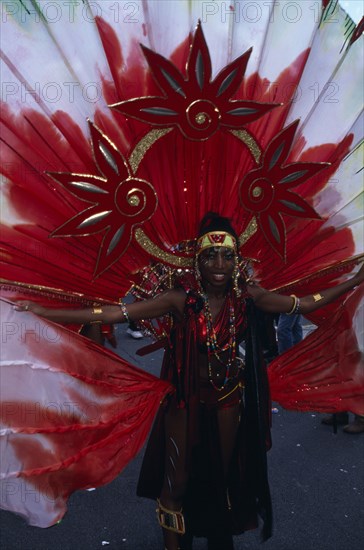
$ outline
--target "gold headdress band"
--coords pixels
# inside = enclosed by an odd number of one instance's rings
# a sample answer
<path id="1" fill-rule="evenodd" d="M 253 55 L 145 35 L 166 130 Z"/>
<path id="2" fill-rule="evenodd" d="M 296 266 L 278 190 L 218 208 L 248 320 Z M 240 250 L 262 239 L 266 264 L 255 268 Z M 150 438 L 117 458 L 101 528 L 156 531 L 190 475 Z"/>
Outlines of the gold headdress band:
<path id="1" fill-rule="evenodd" d="M 216 247 L 224 247 L 233 249 L 236 253 L 237 249 L 236 239 L 230 234 L 224 231 L 213 231 L 207 233 L 203 235 L 197 239 L 196 252 L 197 255 L 207 248 Z"/>

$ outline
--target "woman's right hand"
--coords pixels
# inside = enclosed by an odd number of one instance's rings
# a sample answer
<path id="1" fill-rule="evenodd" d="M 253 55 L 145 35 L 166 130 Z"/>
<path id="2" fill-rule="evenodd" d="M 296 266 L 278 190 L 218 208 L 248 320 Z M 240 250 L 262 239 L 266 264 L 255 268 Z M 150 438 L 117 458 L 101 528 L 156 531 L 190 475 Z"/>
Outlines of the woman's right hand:
<path id="1" fill-rule="evenodd" d="M 36 314 L 37 315 L 43 316 L 45 314 L 46 308 L 34 302 L 28 301 L 19 301 L 14 305 L 14 309 L 17 311 L 29 311 Z"/>

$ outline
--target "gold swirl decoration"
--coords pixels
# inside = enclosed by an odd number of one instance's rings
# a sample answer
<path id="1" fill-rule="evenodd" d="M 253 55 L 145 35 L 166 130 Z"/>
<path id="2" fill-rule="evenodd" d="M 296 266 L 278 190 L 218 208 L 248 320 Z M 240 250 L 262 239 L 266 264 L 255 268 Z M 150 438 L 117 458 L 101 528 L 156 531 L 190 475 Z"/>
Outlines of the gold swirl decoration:
<path id="1" fill-rule="evenodd" d="M 126 217 L 135 217 L 142 213 L 145 215 L 145 219 L 149 219 L 154 212 L 157 205 L 157 196 L 155 191 L 151 184 L 145 180 L 134 178 L 128 178 L 120 183 L 115 193 L 115 204 L 120 214 Z"/>
<path id="2" fill-rule="evenodd" d="M 218 109 L 211 101 L 201 99 L 192 102 L 186 109 L 186 120 L 190 128 L 185 131 L 186 135 L 192 139 L 201 140 L 209 138 L 218 128 L 220 123 L 221 115 Z M 182 126 L 182 132 L 185 130 Z"/>

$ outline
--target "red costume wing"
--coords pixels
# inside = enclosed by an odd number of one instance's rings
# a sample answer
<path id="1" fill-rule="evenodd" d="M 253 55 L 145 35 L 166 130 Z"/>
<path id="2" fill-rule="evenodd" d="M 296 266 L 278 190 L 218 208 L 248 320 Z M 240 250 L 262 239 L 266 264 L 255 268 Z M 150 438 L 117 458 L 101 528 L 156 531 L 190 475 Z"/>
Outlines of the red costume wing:
<path id="1" fill-rule="evenodd" d="M 358 288 L 346 301 L 333 316 L 329 316 L 317 329 L 301 342 L 273 361 L 270 365 L 268 370 L 272 399 L 277 401 L 284 407 L 288 409 L 308 411 L 332 412 L 349 411 L 359 415 L 364 415 L 364 379 L 363 358 L 360 345 L 363 338 L 363 314 L 364 304 L 362 288 Z"/>
<path id="2" fill-rule="evenodd" d="M 15 312 L 7 302 L 2 301 L 1 306 L 5 330 L 2 351 L 1 376 L 2 394 L 5 398 L 1 406 L 1 457 L 3 501 L 5 508 L 25 516 L 32 525 L 48 527 L 64 517 L 68 496 L 75 490 L 98 486 L 110 482 L 140 450 L 148 434 L 155 414 L 163 398 L 171 389 L 170 385 L 127 363 L 115 355 L 70 331 L 30 314 Z M 36 492 L 38 496 L 29 511 L 28 501 L 21 496 Z"/>

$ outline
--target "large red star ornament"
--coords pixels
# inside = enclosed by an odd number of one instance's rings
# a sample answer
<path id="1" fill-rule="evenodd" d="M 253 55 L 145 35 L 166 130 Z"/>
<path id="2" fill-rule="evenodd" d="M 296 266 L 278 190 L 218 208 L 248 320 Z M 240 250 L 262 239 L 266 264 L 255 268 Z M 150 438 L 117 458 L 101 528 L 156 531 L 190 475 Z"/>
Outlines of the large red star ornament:
<path id="1" fill-rule="evenodd" d="M 302 197 L 292 192 L 291 188 L 301 184 L 331 164 L 321 163 L 299 162 L 283 165 L 288 156 L 299 121 L 297 120 L 278 133 L 271 141 L 263 155 L 263 160 L 261 166 L 248 172 L 243 178 L 240 184 L 240 199 L 244 208 L 255 215 L 259 226 L 271 246 L 279 253 L 281 257 L 285 258 L 286 235 L 285 225 L 282 214 L 287 214 L 291 216 L 302 218 L 321 219 L 317 213 Z"/>
<path id="2" fill-rule="evenodd" d="M 187 77 L 185 78 L 177 68 L 168 59 L 145 47 L 141 46 L 156 83 L 164 94 L 163 98 L 149 96 L 128 100 L 110 106 L 129 117 L 143 121 L 155 126 L 177 126 L 186 138 L 194 140 L 206 140 L 221 127 L 234 128 L 240 128 L 257 119 L 280 104 L 267 103 L 245 100 L 231 100 L 232 96 L 237 92 L 244 76 L 247 64 L 252 50 L 249 50 L 222 69 L 215 79 L 211 81 L 212 71 L 210 55 L 202 29 L 199 22 L 194 36 L 187 65 Z"/>
<path id="3" fill-rule="evenodd" d="M 89 122 L 93 152 L 99 176 L 91 175 L 53 172 L 47 172 L 50 176 L 81 200 L 91 204 L 53 232 L 51 237 L 85 236 L 105 232 L 100 249 L 94 275 L 98 276 L 116 262 L 125 251 L 131 240 L 133 227 L 137 224 L 141 224 L 154 214 L 157 204 L 157 197 L 154 189 L 150 183 L 133 176 L 126 161 L 116 147 L 96 126 Z"/>

